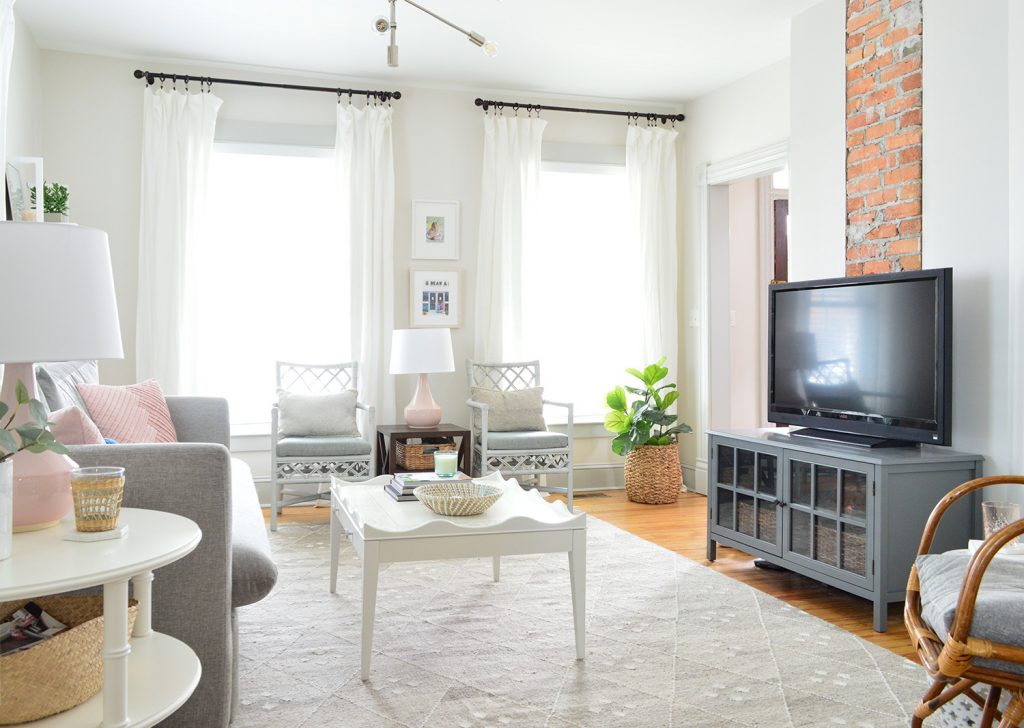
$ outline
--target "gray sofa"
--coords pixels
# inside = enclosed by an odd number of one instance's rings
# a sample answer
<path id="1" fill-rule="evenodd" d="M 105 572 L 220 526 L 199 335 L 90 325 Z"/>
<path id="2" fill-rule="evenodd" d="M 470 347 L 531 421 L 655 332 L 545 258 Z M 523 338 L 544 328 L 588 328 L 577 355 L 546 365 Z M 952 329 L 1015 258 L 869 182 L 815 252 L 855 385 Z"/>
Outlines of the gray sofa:
<path id="1" fill-rule="evenodd" d="M 202 677 L 192 698 L 161 726 L 202 727 L 228 726 L 238 698 L 238 633 L 235 609 L 265 598 L 277 581 L 277 569 L 272 557 L 256 492 L 248 466 L 230 457 L 228 406 L 224 399 L 196 397 L 167 397 L 167 401 L 180 441 L 174 444 L 72 446 L 71 457 L 81 466 L 105 465 L 126 467 L 124 506 L 173 512 L 194 520 L 203 531 L 201 543 L 189 556 L 155 572 L 153 587 L 153 628 L 187 642 L 202 660 Z M 52 411 L 78 402 L 73 383 L 94 378 L 95 366 L 88 362 L 41 366 L 37 371 L 41 396 Z"/>

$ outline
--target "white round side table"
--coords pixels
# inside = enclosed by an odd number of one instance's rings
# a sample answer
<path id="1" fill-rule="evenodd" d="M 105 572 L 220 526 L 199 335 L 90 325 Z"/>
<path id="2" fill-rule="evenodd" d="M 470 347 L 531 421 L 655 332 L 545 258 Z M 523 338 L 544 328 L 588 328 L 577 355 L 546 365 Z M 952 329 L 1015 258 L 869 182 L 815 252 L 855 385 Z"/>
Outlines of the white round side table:
<path id="1" fill-rule="evenodd" d="M 119 523 L 130 526 L 123 538 L 92 542 L 64 541 L 62 526 L 14 535 L 12 557 L 0 562 L 0 601 L 30 598 L 102 585 L 104 614 L 104 687 L 100 694 L 73 709 L 26 725 L 50 728 L 90 727 L 115 728 L 152 726 L 178 709 L 191 695 L 199 681 L 202 666 L 194 651 L 180 640 L 151 630 L 151 604 L 153 571 L 180 559 L 195 549 L 203 535 L 195 522 L 174 514 L 152 510 L 124 508 Z M 128 583 L 131 579 L 138 610 L 131 639 L 128 638 Z"/>

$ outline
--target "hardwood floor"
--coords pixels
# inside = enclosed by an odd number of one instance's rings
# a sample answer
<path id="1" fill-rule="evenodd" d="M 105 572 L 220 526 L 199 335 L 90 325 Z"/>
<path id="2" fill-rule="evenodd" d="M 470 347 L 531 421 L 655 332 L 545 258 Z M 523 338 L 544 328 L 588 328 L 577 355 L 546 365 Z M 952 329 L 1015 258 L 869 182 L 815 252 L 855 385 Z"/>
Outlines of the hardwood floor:
<path id="1" fill-rule="evenodd" d="M 575 495 L 576 507 L 598 518 L 763 591 L 880 646 L 917 661 L 902 621 L 902 604 L 890 604 L 888 632 L 879 634 L 872 629 L 872 606 L 870 602 L 794 573 L 755 568 L 753 556 L 719 545 L 716 562 L 712 563 L 706 560 L 706 497 L 691 493 L 683 494 L 676 504 L 651 506 L 629 502 L 624 491 L 611 490 L 596 494 Z M 327 523 L 329 509 L 298 506 L 284 509 L 280 523 Z"/>

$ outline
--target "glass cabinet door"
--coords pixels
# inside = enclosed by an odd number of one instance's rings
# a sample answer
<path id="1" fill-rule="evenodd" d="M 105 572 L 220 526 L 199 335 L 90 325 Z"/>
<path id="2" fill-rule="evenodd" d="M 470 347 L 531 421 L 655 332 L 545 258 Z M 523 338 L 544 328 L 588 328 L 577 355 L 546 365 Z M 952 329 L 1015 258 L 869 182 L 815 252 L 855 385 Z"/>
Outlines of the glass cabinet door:
<path id="1" fill-rule="evenodd" d="M 776 554 L 781 554 L 781 525 L 778 475 L 781 471 L 780 455 L 718 442 L 714 451 L 713 482 L 710 488 L 712 500 L 712 526 L 716 532 Z"/>
<path id="2" fill-rule="evenodd" d="M 808 456 L 803 460 L 791 455 L 787 460 L 786 508 L 784 553 L 799 562 L 827 572 L 847 582 L 868 584 L 871 576 L 869 529 L 869 506 L 870 466 L 865 466 L 865 470 L 853 470 L 827 458 Z"/>

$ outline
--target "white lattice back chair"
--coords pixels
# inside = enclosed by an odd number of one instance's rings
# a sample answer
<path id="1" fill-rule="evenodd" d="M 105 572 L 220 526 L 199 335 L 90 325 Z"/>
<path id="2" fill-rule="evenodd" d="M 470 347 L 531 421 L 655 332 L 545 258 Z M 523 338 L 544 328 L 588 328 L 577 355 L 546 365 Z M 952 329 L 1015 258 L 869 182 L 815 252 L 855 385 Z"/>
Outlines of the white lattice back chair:
<path id="1" fill-rule="evenodd" d="M 480 414 L 480 429 L 476 428 L 475 418 L 471 418 L 473 450 L 473 472 L 481 476 L 497 470 L 507 477 L 524 476 L 535 477 L 558 473 L 566 473 L 566 487 L 539 485 L 538 489 L 566 495 L 569 509 L 573 508 L 573 404 L 544 399 L 544 405 L 566 409 L 567 429 L 565 434 L 550 431 L 534 432 L 491 432 L 488 428 L 488 405 L 473 400 L 472 396 L 466 403 Z M 468 386 L 508 392 L 541 386 L 539 361 L 509 362 L 467 362 Z"/>
<path id="2" fill-rule="evenodd" d="M 272 423 L 271 442 L 272 472 L 271 530 L 277 530 L 277 518 L 282 507 L 327 496 L 330 491 L 319 488 L 314 491 L 289 488 L 294 485 L 324 484 L 334 475 L 355 481 L 367 480 L 374 477 L 376 459 L 375 412 L 373 407 L 357 402 L 357 417 L 361 436 L 303 437 L 281 437 L 279 433 L 277 403 L 272 408 L 271 417 Z M 358 388 L 358 362 L 334 364 L 308 364 L 289 362 L 276 362 L 276 383 L 278 389 L 309 394 L 330 394 Z"/>

